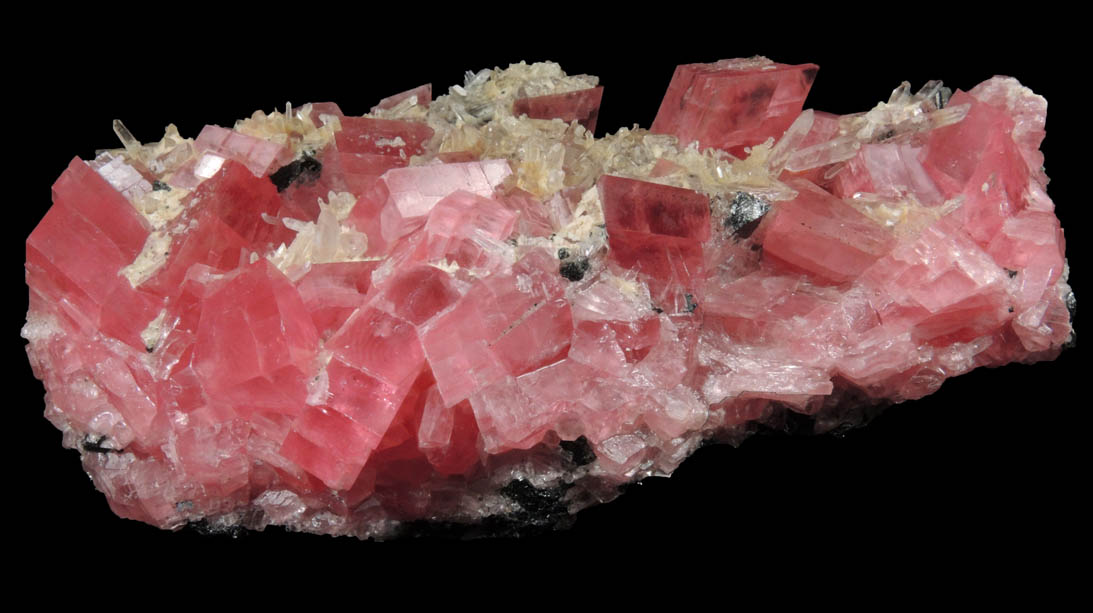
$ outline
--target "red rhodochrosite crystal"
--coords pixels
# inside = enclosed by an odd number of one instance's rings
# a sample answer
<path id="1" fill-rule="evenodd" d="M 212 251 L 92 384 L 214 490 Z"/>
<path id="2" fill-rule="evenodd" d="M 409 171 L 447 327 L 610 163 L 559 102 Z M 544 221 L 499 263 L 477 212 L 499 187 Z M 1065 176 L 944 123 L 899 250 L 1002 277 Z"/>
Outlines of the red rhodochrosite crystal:
<path id="1" fill-rule="evenodd" d="M 307 531 L 381 538 L 414 521 L 564 523 L 567 513 L 612 496 L 620 484 L 672 471 L 706 439 L 737 440 L 752 425 L 789 411 L 813 417 L 818 432 L 859 423 L 858 407 L 917 398 L 936 391 L 944 380 L 978 367 L 1053 359 L 1071 338 L 1072 308 L 1063 237 L 1041 166 L 1046 102 L 1013 79 L 998 77 L 955 95 L 935 81 L 913 94 L 905 83 L 869 112 L 843 116 L 801 109 L 818 68 L 752 58 L 679 66 L 650 131 L 635 129 L 593 138 L 603 88 L 589 75 L 568 76 L 551 63 L 481 71 L 434 100 L 431 84 L 382 99 L 366 117 L 347 116 L 333 102 L 253 116 L 228 128 L 207 125 L 193 141 L 170 128 L 162 141 L 143 145 L 116 123 L 125 148 L 72 162 L 53 186 L 53 205 L 26 242 L 28 356 L 47 393 L 47 414 L 118 514 L 168 529 L 199 520 L 218 527 L 281 525 Z"/>
<path id="2" fill-rule="evenodd" d="M 779 137 L 800 113 L 819 68 L 813 64 L 792 66 L 772 63 L 761 58 L 725 60 L 711 64 L 690 64 L 677 67 L 650 131 L 678 136 L 682 145 L 697 140 L 701 148 L 714 147 L 739 156 L 744 147 L 760 144 L 769 137 Z"/>
<path id="3" fill-rule="evenodd" d="M 531 118 L 540 119 L 549 119 L 558 118 L 567 122 L 576 120 L 591 132 L 595 130 L 598 113 L 603 91 L 603 86 L 565 93 L 548 95 L 517 99 L 514 103 L 513 110 L 514 115 L 526 115 Z"/>

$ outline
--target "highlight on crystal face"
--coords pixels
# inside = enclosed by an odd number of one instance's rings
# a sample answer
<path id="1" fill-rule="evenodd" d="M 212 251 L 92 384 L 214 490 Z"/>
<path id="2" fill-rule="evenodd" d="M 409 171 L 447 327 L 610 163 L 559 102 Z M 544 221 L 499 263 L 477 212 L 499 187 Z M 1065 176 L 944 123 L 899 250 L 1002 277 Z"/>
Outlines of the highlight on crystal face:
<path id="1" fill-rule="evenodd" d="M 788 411 L 811 416 L 818 432 L 860 424 L 869 408 L 926 396 L 949 378 L 979 367 L 1054 359 L 1073 335 L 1063 233 L 1048 196 L 1041 152 L 1047 102 L 1012 78 L 996 77 L 955 94 L 936 80 L 914 92 L 906 82 L 868 111 L 842 116 L 803 107 L 818 66 L 788 66 L 759 57 L 678 66 L 652 125 L 593 137 L 603 88 L 595 76 L 567 76 L 556 63 L 524 64 L 474 73 L 433 100 L 431 84 L 382 99 L 364 117 L 347 116 L 331 101 L 256 113 L 229 128 L 209 125 L 191 139 L 169 125 L 162 140 L 143 144 L 115 121 L 123 147 L 70 163 L 52 187 L 53 205 L 25 243 L 30 306 L 23 332 L 34 373 L 46 386 L 46 413 L 118 515 L 172 530 L 198 520 L 215 528 L 283 526 L 309 532 L 388 538 L 423 520 L 508 527 L 564 525 L 580 508 L 615 497 L 621 484 L 672 472 L 703 440 L 733 440 Z"/>

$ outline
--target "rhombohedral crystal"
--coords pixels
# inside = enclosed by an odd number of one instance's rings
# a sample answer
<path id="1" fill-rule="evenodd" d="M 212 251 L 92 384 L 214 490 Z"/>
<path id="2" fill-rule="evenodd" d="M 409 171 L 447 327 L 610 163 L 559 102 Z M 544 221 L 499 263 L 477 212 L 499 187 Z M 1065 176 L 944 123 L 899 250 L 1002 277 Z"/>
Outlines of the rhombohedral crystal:
<path id="1" fill-rule="evenodd" d="M 1041 152 L 1047 102 L 1012 78 L 997 77 L 955 94 L 935 81 L 913 93 L 906 82 L 868 112 L 840 116 L 802 108 L 818 68 L 751 58 L 678 66 L 652 126 L 593 138 L 602 90 L 595 76 L 568 76 L 552 62 L 480 71 L 433 100 L 429 84 L 382 100 L 364 117 L 345 116 L 334 102 L 315 103 L 205 128 L 192 140 L 169 125 L 161 141 L 143 145 L 116 121 L 123 148 L 71 163 L 53 186 L 53 205 L 25 243 L 30 307 L 23 333 L 34 372 L 46 385 L 46 413 L 118 515 L 170 529 L 199 521 L 216 528 L 281 526 L 313 532 L 383 538 L 425 521 L 557 525 L 585 506 L 612 498 L 621 484 L 672 472 L 703 440 L 738 440 L 755 425 L 789 411 L 810 416 L 819 432 L 859 424 L 874 406 L 930 395 L 948 378 L 978 367 L 1053 359 L 1072 335 L 1063 233 L 1047 192 Z"/>

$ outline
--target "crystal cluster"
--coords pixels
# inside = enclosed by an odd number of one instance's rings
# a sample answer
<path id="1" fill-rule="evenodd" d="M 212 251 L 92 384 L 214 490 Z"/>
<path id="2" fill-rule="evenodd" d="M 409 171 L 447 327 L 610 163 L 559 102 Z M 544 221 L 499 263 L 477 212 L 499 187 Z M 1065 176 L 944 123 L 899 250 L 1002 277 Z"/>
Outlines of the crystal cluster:
<path id="1" fill-rule="evenodd" d="M 906 82 L 868 112 L 840 116 L 802 108 L 818 68 L 752 58 L 679 66 L 652 126 L 593 138 L 602 90 L 595 76 L 568 76 L 552 62 L 480 71 L 434 100 L 429 84 L 385 99 L 363 117 L 345 116 L 334 103 L 315 103 L 240 120 L 230 129 L 208 125 L 192 140 L 170 126 L 161 141 L 143 145 L 116 121 L 123 148 L 71 163 L 53 186 L 53 205 L 26 242 L 30 309 L 23 332 L 34 371 L 47 387 L 46 412 L 117 514 L 169 529 L 198 521 L 217 527 L 281 525 L 302 531 L 384 538 L 420 520 L 556 523 L 582 507 L 614 497 L 620 484 L 671 472 L 706 439 L 737 440 L 754 425 L 786 411 L 812 416 L 819 431 L 859 424 L 867 407 L 925 396 L 949 378 L 977 367 L 1053 359 L 1072 335 L 1063 234 L 1046 190 L 1041 152 L 1047 102 L 1011 78 L 994 77 L 964 93 L 931 81 L 914 94 Z"/>

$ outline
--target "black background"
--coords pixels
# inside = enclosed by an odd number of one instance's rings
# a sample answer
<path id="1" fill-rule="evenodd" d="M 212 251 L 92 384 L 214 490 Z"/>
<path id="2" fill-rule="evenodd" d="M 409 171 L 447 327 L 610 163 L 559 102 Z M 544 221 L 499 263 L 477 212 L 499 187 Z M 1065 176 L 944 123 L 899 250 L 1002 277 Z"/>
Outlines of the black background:
<path id="1" fill-rule="evenodd" d="M 891 407 L 870 425 L 841 437 L 757 436 L 738 447 L 704 447 L 669 479 L 648 479 L 615 502 L 582 512 L 570 530 L 517 540 L 368 542 L 270 531 L 235 538 L 159 530 L 114 516 L 80 468 L 77 453 L 59 448 L 60 435 L 42 416 L 42 385 L 32 377 L 16 332 L 27 306 L 22 276 L 23 242 L 50 204 L 49 187 L 73 156 L 90 159 L 96 149 L 117 147 L 110 120 L 120 118 L 141 141 L 157 140 L 171 121 L 192 138 L 206 122 L 226 126 L 258 109 L 271 110 L 287 102 L 336 101 L 347 114 L 362 114 L 380 98 L 431 81 L 436 96 L 463 79 L 463 72 L 521 61 L 557 60 L 568 73 L 598 74 L 605 89 L 596 135 L 634 124 L 650 125 L 676 64 L 762 54 L 782 63 L 816 62 L 821 68 L 806 107 L 841 113 L 867 110 L 905 79 L 917 87 L 930 78 L 964 90 L 997 73 L 1013 76 L 1049 100 L 1048 136 L 1044 146 L 1052 196 L 1066 232 L 1082 332 L 1085 264 L 1084 222 L 1088 104 L 1072 77 L 1077 37 L 1064 16 L 1013 21 L 945 21 L 936 7 L 889 15 L 797 14 L 791 25 L 773 8 L 751 13 L 690 13 L 678 21 L 645 15 L 601 17 L 576 6 L 541 19 L 519 18 L 515 33 L 492 19 L 520 15 L 460 8 L 431 29 L 419 26 L 412 15 L 387 26 L 372 17 L 323 16 L 324 8 L 265 16 L 220 14 L 201 27 L 146 15 L 90 25 L 70 15 L 64 28 L 31 29 L 34 46 L 12 65 L 21 96 L 6 111 L 17 138 L 7 175 L 23 195 L 6 203 L 17 219 L 5 259 L 11 297 L 5 345 L 14 390 L 5 438 L 15 442 L 7 463 L 18 552 L 31 568 L 60 565 L 62 574 L 127 560 L 249 568 L 264 561 L 305 561 L 359 569 L 477 570 L 501 560 L 547 560 L 561 574 L 587 574 L 613 564 L 640 576 L 697 560 L 710 560 L 728 582 L 739 567 L 794 578 L 828 574 L 834 589 L 855 584 L 864 573 L 899 572 L 931 586 L 977 576 L 991 585 L 1014 585 L 1042 573 L 1064 586 L 1078 569 L 1058 561 L 1088 546 L 1088 507 L 1079 494 L 1088 489 L 1084 339 L 1054 362 L 980 371 L 949 381 L 932 397 Z"/>

